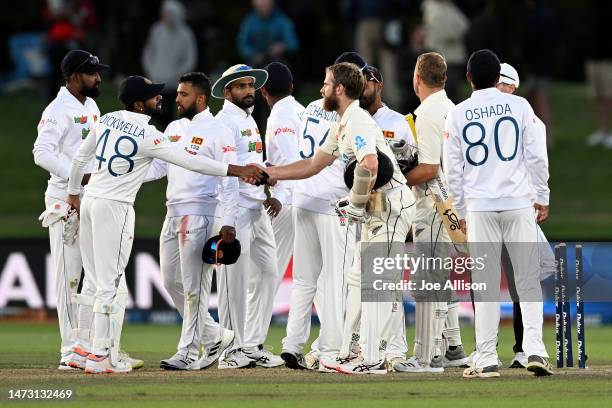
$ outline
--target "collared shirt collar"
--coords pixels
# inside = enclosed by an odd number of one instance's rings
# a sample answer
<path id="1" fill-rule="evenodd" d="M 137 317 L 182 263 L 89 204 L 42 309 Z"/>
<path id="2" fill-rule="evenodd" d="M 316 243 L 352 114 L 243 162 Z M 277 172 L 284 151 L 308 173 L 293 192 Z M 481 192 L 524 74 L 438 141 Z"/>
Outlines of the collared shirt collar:
<path id="1" fill-rule="evenodd" d="M 227 99 L 225 99 L 223 106 L 223 110 L 227 110 L 230 114 L 247 118 L 252 114 L 254 108 L 253 106 L 249 108 L 245 111 L 245 110 L 239 107 Z"/>
<path id="2" fill-rule="evenodd" d="M 378 116 L 382 115 L 387 109 L 389 109 L 387 105 L 383 103 L 383 105 L 376 111 L 372 117 L 375 118 Z"/>
<path id="3" fill-rule="evenodd" d="M 423 110 L 427 108 L 427 106 L 439 103 L 447 99 L 448 99 L 447 95 L 444 89 L 436 92 L 430 95 L 416 108 L 414 112 L 417 117 L 421 114 Z"/>
<path id="4" fill-rule="evenodd" d="M 131 111 L 125 110 L 122 112 L 125 112 L 126 116 L 138 121 L 143 122 L 148 124 L 151 118 L 150 116 L 142 113 L 133 112 Z"/>
<path id="5" fill-rule="evenodd" d="M 68 98 L 73 101 L 79 104 L 84 106 L 89 100 L 91 98 L 87 97 L 86 97 L 84 102 L 82 103 L 68 90 L 66 86 L 62 86 L 58 92 L 57 97 L 61 97 Z"/>
<path id="6" fill-rule="evenodd" d="M 210 110 L 208 106 L 206 109 L 201 112 L 200 112 L 197 114 L 192 118 L 192 122 L 209 119 L 212 115 L 210 112 Z"/>
<path id="7" fill-rule="evenodd" d="M 289 95 L 277 101 L 274 105 L 271 110 L 271 113 L 282 108 L 284 106 L 290 106 L 295 100 L 293 96 Z"/>
<path id="8" fill-rule="evenodd" d="M 470 97 L 479 99 L 477 98 L 485 97 L 489 95 L 493 95 L 498 93 L 501 94 L 502 92 L 495 87 L 491 87 L 489 88 L 481 89 L 473 91 Z"/>
<path id="9" fill-rule="evenodd" d="M 351 114 L 356 110 L 360 108 L 359 105 L 359 99 L 355 100 L 347 107 L 340 120 L 340 125 L 345 127 L 349 117 L 353 115 Z"/>

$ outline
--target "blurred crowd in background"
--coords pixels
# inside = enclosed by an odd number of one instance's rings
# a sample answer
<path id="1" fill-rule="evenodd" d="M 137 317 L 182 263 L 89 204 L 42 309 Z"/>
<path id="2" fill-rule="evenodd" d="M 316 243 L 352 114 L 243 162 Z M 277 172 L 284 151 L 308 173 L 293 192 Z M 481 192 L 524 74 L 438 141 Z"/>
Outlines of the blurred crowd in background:
<path id="1" fill-rule="evenodd" d="M 612 44 L 608 39 L 608 21 L 612 14 L 612 2 L 601 0 L 582 1 L 492 0 L 258 0 L 246 1 L 202 0 L 26 0 L 10 3 L 0 17 L 0 86 L 6 93 L 31 86 L 51 101 L 63 81 L 59 69 L 61 59 L 68 50 L 78 48 L 89 50 L 111 65 L 110 77 L 119 82 L 125 75 L 144 74 L 152 80 L 166 83 L 165 123 L 172 119 L 176 83 L 181 74 L 194 70 L 204 71 L 214 80 L 229 66 L 242 62 L 260 68 L 272 61 L 283 61 L 293 70 L 297 90 L 304 84 L 322 82 L 324 70 L 342 51 L 356 50 L 371 64 L 380 68 L 385 82 L 383 100 L 399 112 L 411 112 L 419 105 L 412 89 L 412 75 L 416 57 L 423 52 L 433 50 L 445 55 L 448 65 L 447 93 L 454 102 L 459 102 L 459 90 L 464 84 L 465 63 L 471 51 L 487 47 L 518 69 L 521 79 L 521 94 L 528 97 L 538 115 L 552 130 L 549 98 L 551 85 L 556 80 L 588 81 L 594 100 L 595 133 L 586 138 L 587 144 L 612 148 Z M 550 146 L 555 142 L 551 132 Z"/>

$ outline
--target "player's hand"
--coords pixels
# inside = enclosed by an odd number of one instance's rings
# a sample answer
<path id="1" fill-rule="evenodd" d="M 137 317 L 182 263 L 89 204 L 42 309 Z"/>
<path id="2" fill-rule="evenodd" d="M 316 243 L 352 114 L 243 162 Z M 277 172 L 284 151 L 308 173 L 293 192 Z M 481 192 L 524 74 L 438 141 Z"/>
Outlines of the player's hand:
<path id="1" fill-rule="evenodd" d="M 367 214 L 364 207 L 357 207 L 352 204 L 346 197 L 337 201 L 334 207 L 336 213 L 341 219 L 341 224 L 343 219 L 348 219 L 350 223 L 362 223 L 367 222 L 368 218 Z"/>
<path id="2" fill-rule="evenodd" d="M 225 225 L 220 230 L 219 234 L 220 234 L 223 241 L 223 242 L 230 243 L 234 241 L 236 237 L 236 231 L 234 227 Z"/>
<path id="3" fill-rule="evenodd" d="M 546 206 L 535 203 L 533 208 L 535 208 L 537 213 L 536 216 L 536 221 L 538 224 L 543 222 L 548 218 L 549 210 L 549 206 Z"/>
<path id="4" fill-rule="evenodd" d="M 241 178 L 241 180 L 250 184 L 257 185 L 265 184 L 268 178 L 267 174 L 262 167 L 258 166 L 254 164 L 249 164 L 246 166 L 241 166 L 229 164 L 228 169 L 228 176 L 233 176 Z"/>
<path id="5" fill-rule="evenodd" d="M 269 215 L 273 218 L 277 216 L 280 212 L 282 208 L 282 205 L 279 200 L 273 197 L 270 197 L 263 202 L 264 208 L 266 208 L 268 215 Z"/>
<path id="6" fill-rule="evenodd" d="M 81 202 L 80 197 L 79 195 L 69 195 L 67 200 L 66 201 L 70 206 L 70 207 L 74 209 L 80 214 L 80 206 Z"/>
<path id="7" fill-rule="evenodd" d="M 271 187 L 275 186 L 277 184 L 278 180 L 272 178 L 270 174 L 270 169 L 276 166 L 268 162 L 265 163 L 266 167 L 266 173 L 270 176 L 267 182 L 267 185 Z"/>
<path id="8" fill-rule="evenodd" d="M 466 220 L 464 219 L 460 219 L 459 221 L 460 229 L 463 233 L 463 234 L 467 235 L 467 227 Z"/>
<path id="9" fill-rule="evenodd" d="M 84 174 L 83 179 L 82 177 L 81 185 L 83 186 L 87 185 L 90 179 L 91 175 L 92 174 Z"/>

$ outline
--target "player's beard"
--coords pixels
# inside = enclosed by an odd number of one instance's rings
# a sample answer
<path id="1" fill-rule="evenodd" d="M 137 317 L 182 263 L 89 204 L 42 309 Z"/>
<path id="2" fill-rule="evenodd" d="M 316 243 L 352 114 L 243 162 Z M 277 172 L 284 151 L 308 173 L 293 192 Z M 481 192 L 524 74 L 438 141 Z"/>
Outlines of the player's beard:
<path id="1" fill-rule="evenodd" d="M 159 116 L 160 115 L 162 111 L 161 104 L 161 98 L 160 101 L 152 108 L 145 104 L 144 107 L 144 114 L 153 117 Z"/>
<path id="2" fill-rule="evenodd" d="M 90 87 L 86 86 L 88 85 L 83 84 L 81 90 L 81 94 L 87 97 L 95 98 L 96 97 L 100 95 L 100 90 L 99 85 L 100 87 L 100 82 L 96 82 Z"/>
<path id="3" fill-rule="evenodd" d="M 183 118 L 186 118 L 190 120 L 198 113 L 197 110 L 195 102 L 193 104 L 188 107 L 183 107 L 183 111 L 179 112 L 179 116 Z"/>
<path id="4" fill-rule="evenodd" d="M 324 96 L 323 103 L 323 109 L 330 112 L 335 111 L 339 108 L 339 104 L 337 96 L 335 90 L 331 93 L 333 94 L 328 97 L 329 96 Z"/>
<path id="5" fill-rule="evenodd" d="M 246 110 L 250 108 L 254 105 L 255 100 L 255 96 L 253 95 L 249 95 L 242 98 L 233 98 L 232 103 L 233 103 L 240 108 L 244 110 Z"/>
<path id="6" fill-rule="evenodd" d="M 374 104 L 376 97 L 375 93 L 373 93 L 368 96 L 367 97 L 365 93 L 364 92 L 359 99 L 359 104 L 361 108 L 367 110 Z"/>

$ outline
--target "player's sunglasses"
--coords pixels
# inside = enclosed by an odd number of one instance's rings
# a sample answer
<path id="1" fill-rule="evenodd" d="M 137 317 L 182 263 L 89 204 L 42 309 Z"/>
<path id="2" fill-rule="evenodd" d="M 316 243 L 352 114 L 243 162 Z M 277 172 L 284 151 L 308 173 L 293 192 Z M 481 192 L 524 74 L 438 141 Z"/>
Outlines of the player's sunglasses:
<path id="1" fill-rule="evenodd" d="M 89 57 L 82 62 L 76 67 L 74 68 L 74 72 L 77 72 L 79 68 L 83 67 L 84 65 L 88 63 L 95 66 L 100 64 L 99 58 L 98 57 L 94 55 L 90 55 Z"/>
<path id="2" fill-rule="evenodd" d="M 370 71 L 368 63 L 367 65 L 366 63 L 361 69 L 366 75 L 368 81 L 372 81 L 372 80 L 380 84 L 383 83 Z"/>

